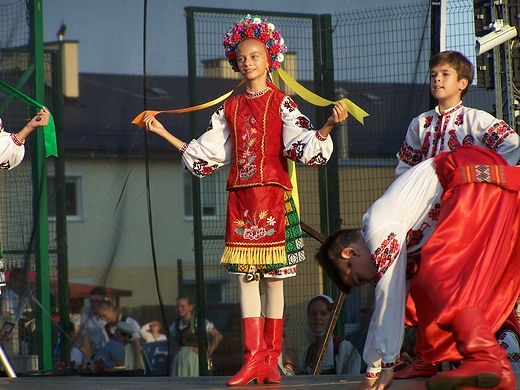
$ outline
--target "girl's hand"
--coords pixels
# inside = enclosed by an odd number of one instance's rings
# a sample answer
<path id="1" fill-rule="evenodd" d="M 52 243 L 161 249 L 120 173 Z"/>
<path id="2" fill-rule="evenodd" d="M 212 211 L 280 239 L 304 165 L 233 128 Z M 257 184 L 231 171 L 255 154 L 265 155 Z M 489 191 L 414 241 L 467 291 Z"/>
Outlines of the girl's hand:
<path id="1" fill-rule="evenodd" d="M 334 125 L 342 122 L 345 121 L 348 116 L 348 112 L 346 107 L 342 101 L 339 101 L 334 105 L 332 115 L 328 118 L 327 123 L 328 126 L 334 126 Z"/>
<path id="2" fill-rule="evenodd" d="M 156 119 L 153 115 L 145 114 L 143 121 L 145 125 L 147 131 L 154 133 L 160 136 L 167 132 L 163 125 Z"/>

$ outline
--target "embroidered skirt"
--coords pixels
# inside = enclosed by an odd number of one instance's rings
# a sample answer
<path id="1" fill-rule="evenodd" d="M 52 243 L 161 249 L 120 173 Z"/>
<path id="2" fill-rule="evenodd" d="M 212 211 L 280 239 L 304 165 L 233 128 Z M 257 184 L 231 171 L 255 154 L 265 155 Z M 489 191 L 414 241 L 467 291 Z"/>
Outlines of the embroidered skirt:
<path id="1" fill-rule="evenodd" d="M 248 280 L 257 280 L 263 277 L 285 278 L 296 275 L 296 264 L 305 261 L 302 235 L 299 218 L 290 191 L 278 186 L 269 186 L 234 189 L 229 192 L 226 231 L 226 242 L 221 261 L 226 267 L 230 273 L 242 273 L 247 275 Z"/>

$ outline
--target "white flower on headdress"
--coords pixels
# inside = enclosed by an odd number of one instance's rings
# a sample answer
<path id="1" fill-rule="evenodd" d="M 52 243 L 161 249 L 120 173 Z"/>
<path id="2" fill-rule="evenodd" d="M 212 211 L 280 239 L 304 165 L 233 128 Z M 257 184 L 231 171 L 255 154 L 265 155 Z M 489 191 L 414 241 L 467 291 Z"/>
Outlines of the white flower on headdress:
<path id="1" fill-rule="evenodd" d="M 278 53 L 277 57 L 277 61 L 281 63 L 282 62 L 283 62 L 285 58 L 284 54 L 280 53 Z"/>
<path id="2" fill-rule="evenodd" d="M 253 20 L 253 23 L 257 24 L 261 24 L 262 22 L 261 18 L 257 17 L 256 16 Z"/>
<path id="3" fill-rule="evenodd" d="M 275 29 L 275 27 L 273 23 L 267 23 L 267 26 L 270 31 L 274 31 Z"/>

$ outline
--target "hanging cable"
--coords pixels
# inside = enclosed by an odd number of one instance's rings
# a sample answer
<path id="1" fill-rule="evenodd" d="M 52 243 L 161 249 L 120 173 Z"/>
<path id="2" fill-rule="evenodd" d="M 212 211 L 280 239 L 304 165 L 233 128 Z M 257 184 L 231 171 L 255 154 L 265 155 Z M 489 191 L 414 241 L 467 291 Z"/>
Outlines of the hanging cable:
<path id="1" fill-rule="evenodd" d="M 170 366 L 171 356 L 171 349 L 170 334 L 166 316 L 164 302 L 162 296 L 158 275 L 157 261 L 155 248 L 153 226 L 152 209 L 150 187 L 149 148 L 149 135 L 148 131 L 144 131 L 145 159 L 145 169 L 146 191 L 148 218 L 149 227 L 152 258 L 156 288 L 163 323 L 168 343 L 167 365 L 166 363 L 167 371 Z M 148 81 L 146 55 L 147 29 L 147 9 L 148 1 L 144 0 L 143 21 L 143 107 L 145 111 L 148 107 L 147 100 Z"/>

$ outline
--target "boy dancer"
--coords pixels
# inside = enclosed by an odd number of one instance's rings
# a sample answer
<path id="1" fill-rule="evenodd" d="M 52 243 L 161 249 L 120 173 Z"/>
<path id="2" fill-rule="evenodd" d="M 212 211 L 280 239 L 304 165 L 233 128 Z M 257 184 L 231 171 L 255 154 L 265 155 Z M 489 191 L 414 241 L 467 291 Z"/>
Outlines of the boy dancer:
<path id="1" fill-rule="evenodd" d="M 354 389 L 386 389 L 391 385 L 402 342 L 407 290 L 407 270 L 422 304 L 417 306 L 417 319 L 419 324 L 438 326 L 436 343 L 439 347 L 424 352 L 425 364 L 437 361 L 464 361 L 457 369 L 438 374 L 426 383 L 429 390 L 476 388 L 516 389 L 515 379 L 503 350 L 497 343 L 494 334 L 512 311 L 520 288 L 520 276 L 515 271 L 520 265 L 518 220 L 520 213 L 518 168 L 509 166 L 503 157 L 488 149 L 472 146 L 460 146 L 452 151 L 443 153 L 418 165 L 398 178 L 378 201 L 373 204 L 364 216 L 362 230 L 342 230 L 332 234 L 318 251 L 317 260 L 334 283 L 346 294 L 354 287 L 369 283 L 375 283 L 376 307 L 371 322 L 363 357 L 368 366 L 366 379 Z M 422 248 L 422 257 L 418 262 L 406 255 Z M 434 224 L 424 223 L 428 215 L 436 215 Z"/>
<path id="2" fill-rule="evenodd" d="M 437 107 L 414 118 L 410 124 L 404 141 L 397 156 L 398 162 L 395 173 L 397 177 L 425 159 L 434 157 L 443 151 L 449 151 L 461 145 L 476 145 L 494 150 L 503 156 L 510 165 L 516 165 L 520 157 L 520 137 L 505 121 L 497 119 L 487 112 L 464 106 L 462 100 L 472 83 L 474 74 L 474 66 L 464 55 L 456 51 L 443 51 L 432 57 L 429 64 L 430 72 L 430 89 L 432 94 L 438 101 Z M 417 342 L 416 349 L 417 359 L 410 365 L 396 373 L 395 379 L 407 379 L 417 377 L 429 377 L 437 374 L 439 361 L 429 365 L 423 364 L 423 350 L 437 347 L 436 326 L 432 324 L 427 328 L 416 323 L 414 295 L 420 297 L 412 292 L 415 286 L 412 283 L 407 310 L 407 325 L 417 326 Z M 432 225 L 433 220 L 429 219 L 424 222 Z"/>

